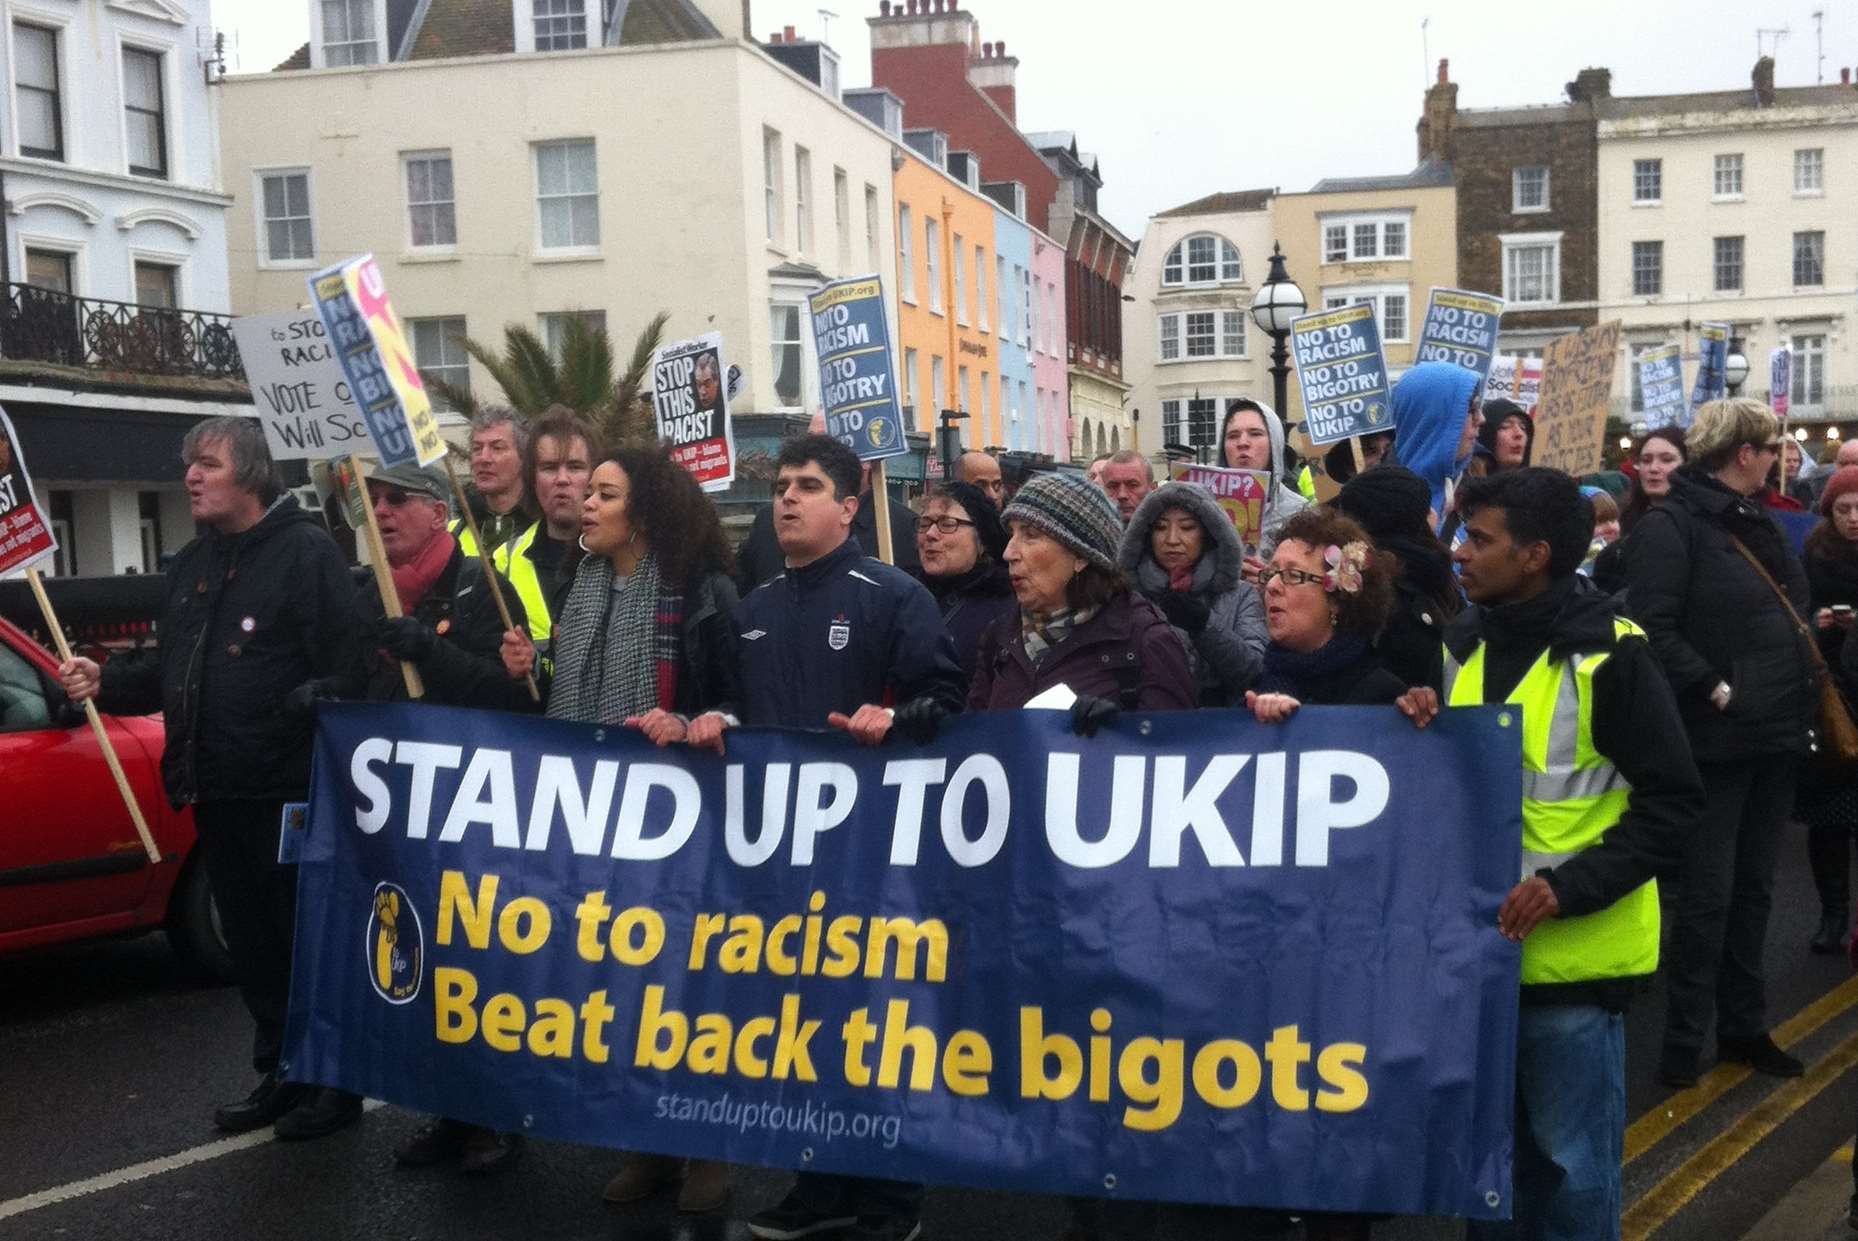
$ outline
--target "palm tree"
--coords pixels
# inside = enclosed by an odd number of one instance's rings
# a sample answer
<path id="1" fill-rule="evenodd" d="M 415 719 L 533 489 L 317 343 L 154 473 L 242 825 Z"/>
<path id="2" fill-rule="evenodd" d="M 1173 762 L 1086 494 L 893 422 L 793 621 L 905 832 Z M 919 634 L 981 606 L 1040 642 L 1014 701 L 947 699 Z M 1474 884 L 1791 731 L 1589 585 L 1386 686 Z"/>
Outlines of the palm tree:
<path id="1" fill-rule="evenodd" d="M 501 352 L 466 336 L 453 339 L 492 376 L 511 407 L 525 418 L 537 417 L 553 405 L 564 405 L 595 422 L 608 444 L 655 440 L 656 426 L 650 400 L 649 373 L 652 355 L 661 342 L 669 313 L 660 311 L 640 331 L 624 370 L 616 376 L 614 351 L 605 327 L 594 327 L 578 315 L 566 319 L 560 359 L 555 359 L 534 332 L 517 324 L 506 325 Z M 466 389 L 425 374 L 426 385 L 468 418 L 484 403 Z"/>

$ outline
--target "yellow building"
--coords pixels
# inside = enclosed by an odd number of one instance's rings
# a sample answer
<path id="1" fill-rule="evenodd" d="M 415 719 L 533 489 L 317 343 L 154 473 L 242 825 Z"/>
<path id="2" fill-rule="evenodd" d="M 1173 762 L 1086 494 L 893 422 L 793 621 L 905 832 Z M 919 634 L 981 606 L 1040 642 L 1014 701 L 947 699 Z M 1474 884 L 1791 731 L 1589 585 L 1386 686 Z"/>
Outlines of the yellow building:
<path id="1" fill-rule="evenodd" d="M 1007 443 L 1001 382 L 1002 279 L 995 244 L 995 203 L 917 153 L 912 143 L 894 176 L 899 372 L 899 394 L 905 407 L 915 411 L 911 430 L 934 435 L 940 409 L 958 409 L 969 413 L 960 433 L 965 445 L 980 447 Z M 929 144 L 942 136 L 923 132 L 910 137 Z"/>
<path id="2" fill-rule="evenodd" d="M 1278 194 L 1273 203 L 1275 229 L 1290 274 L 1315 310 L 1368 302 L 1375 305 L 1390 379 L 1396 379 L 1411 363 L 1432 287 L 1456 287 L 1457 263 L 1456 193 L 1449 166 L 1423 163 L 1410 174 L 1386 177 L 1325 179 L 1304 194 Z M 1302 406 L 1294 373 L 1290 379 L 1287 418 L 1300 422 Z"/>

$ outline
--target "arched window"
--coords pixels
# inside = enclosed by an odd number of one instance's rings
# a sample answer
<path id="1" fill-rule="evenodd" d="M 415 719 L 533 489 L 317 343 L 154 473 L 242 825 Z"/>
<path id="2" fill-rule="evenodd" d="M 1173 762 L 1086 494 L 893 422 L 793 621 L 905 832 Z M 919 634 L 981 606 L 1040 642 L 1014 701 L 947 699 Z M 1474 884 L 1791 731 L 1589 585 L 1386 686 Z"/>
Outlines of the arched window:
<path id="1" fill-rule="evenodd" d="M 1243 278 L 1241 257 L 1236 247 L 1223 238 L 1210 233 L 1191 236 L 1176 244 L 1167 254 L 1163 270 L 1162 281 L 1163 287 L 1240 282 Z"/>

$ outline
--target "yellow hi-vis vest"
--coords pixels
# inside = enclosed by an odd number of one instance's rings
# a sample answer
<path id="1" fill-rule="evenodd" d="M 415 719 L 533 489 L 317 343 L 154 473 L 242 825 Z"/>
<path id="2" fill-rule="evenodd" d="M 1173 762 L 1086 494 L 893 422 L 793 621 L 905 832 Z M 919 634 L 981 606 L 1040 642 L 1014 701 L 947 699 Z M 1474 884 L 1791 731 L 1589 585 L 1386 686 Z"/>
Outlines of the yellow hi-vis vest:
<path id="1" fill-rule="evenodd" d="M 523 604 L 529 633 L 533 642 L 540 646 L 548 642 L 552 629 L 548 605 L 535 564 L 527 554 L 539 535 L 541 523 L 537 522 L 511 542 L 497 548 L 492 557 L 493 563 L 512 585 Z"/>
<path id="2" fill-rule="evenodd" d="M 1630 788 L 1618 770 L 1593 747 L 1592 728 L 1592 678 L 1612 652 L 1601 652 L 1553 661 L 1545 649 L 1507 700 L 1523 710 L 1523 835 L 1522 878 L 1554 867 L 1601 841 L 1627 807 Z M 1523 943 L 1521 982 L 1526 985 L 1555 984 L 1650 975 L 1659 962 L 1660 912 L 1656 883 L 1649 881 L 1603 910 L 1585 916 L 1543 920 Z M 1484 706 L 1485 645 L 1481 643 L 1461 666 L 1446 650 L 1444 680 L 1447 706 Z M 1645 641 L 1645 632 L 1627 619 L 1614 618 L 1616 641 Z"/>

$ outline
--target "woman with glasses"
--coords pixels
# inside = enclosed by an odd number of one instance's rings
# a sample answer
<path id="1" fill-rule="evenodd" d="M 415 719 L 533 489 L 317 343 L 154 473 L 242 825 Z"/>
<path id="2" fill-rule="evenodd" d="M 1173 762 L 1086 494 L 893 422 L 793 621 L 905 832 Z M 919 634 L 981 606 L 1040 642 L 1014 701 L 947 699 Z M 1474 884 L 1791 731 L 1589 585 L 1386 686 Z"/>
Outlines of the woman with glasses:
<path id="1" fill-rule="evenodd" d="M 1803 618 L 1810 614 L 1807 574 L 1774 519 L 1756 499 L 1780 451 L 1780 427 L 1773 413 L 1760 401 L 1736 397 L 1702 405 L 1687 435 L 1689 463 L 1671 475 L 1669 496 L 1641 517 L 1625 544 L 1626 575 L 1633 616 L 1644 627 L 1675 694 L 1708 797 L 1678 879 L 1666 967 L 1668 1007 L 1659 1077 L 1670 1086 L 1684 1087 L 1698 1080 L 1706 1031 L 1715 1026 L 1717 1056 L 1775 1076 L 1798 1076 L 1802 1062 L 1779 1050 L 1768 1035 L 1762 963 L 1778 846 L 1795 794 L 1796 758 L 1807 754 L 1819 689 Z"/>
<path id="2" fill-rule="evenodd" d="M 1200 707 L 1237 706 L 1259 672 L 1265 645 L 1264 611 L 1257 589 L 1243 579 L 1245 549 L 1231 520 L 1206 488 L 1190 483 L 1169 483 L 1146 497 L 1131 516 L 1119 547 L 1118 566 L 1133 585 L 1162 611 L 1181 638 L 1193 664 Z"/>
<path id="3" fill-rule="evenodd" d="M 921 563 L 920 577 L 938 603 L 945 626 L 953 640 L 965 682 L 971 680 L 980 639 L 991 623 L 1014 610 L 1015 601 L 1004 561 L 1007 536 L 996 506 L 979 487 L 963 482 L 949 482 L 930 494 L 916 523 L 916 543 Z"/>
<path id="4" fill-rule="evenodd" d="M 1308 509 L 1293 516 L 1282 528 L 1272 562 L 1261 574 L 1269 640 L 1258 685 L 1244 700 L 1260 723 L 1277 723 L 1289 718 L 1302 705 L 1372 705 L 1393 703 L 1409 688 L 1383 665 L 1372 644 L 1393 609 L 1393 560 L 1375 550 L 1367 532 L 1353 520 L 1327 509 Z"/>

